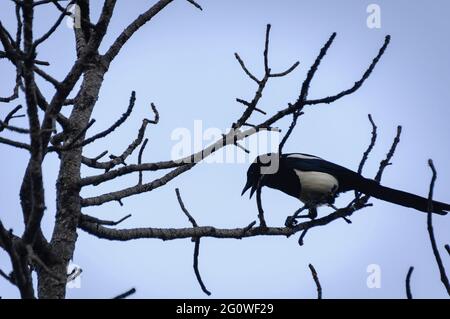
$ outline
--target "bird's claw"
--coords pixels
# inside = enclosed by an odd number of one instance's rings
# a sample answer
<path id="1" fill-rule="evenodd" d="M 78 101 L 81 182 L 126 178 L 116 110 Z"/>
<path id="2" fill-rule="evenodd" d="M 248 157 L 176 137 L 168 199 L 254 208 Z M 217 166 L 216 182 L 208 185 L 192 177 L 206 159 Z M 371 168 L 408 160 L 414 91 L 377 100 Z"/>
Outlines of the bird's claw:
<path id="1" fill-rule="evenodd" d="M 294 227 L 298 223 L 294 216 L 289 216 L 286 218 L 285 225 L 285 226 L 290 228 Z"/>

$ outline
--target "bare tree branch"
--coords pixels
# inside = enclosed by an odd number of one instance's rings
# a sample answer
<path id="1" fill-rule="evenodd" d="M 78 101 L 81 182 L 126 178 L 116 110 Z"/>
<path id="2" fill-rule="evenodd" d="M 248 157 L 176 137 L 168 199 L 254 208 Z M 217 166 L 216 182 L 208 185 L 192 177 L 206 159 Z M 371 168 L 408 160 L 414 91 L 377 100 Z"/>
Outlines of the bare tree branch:
<path id="1" fill-rule="evenodd" d="M 195 243 L 193 258 L 193 266 L 196 277 L 203 292 L 209 296 L 211 293 L 206 287 L 203 282 L 198 266 L 198 262 L 200 246 L 200 238 L 195 238 L 193 237 L 192 239 Z M 195 228 L 199 227 L 196 221 L 195 220 L 186 208 L 183 202 L 178 188 L 175 189 L 175 190 L 178 202 L 183 212 L 188 218 L 188 219 L 194 228 Z"/>
<path id="2" fill-rule="evenodd" d="M 10 258 L 12 266 L 14 278 L 14 283 L 18 288 L 23 299 L 35 299 L 34 290 L 32 282 L 31 273 L 27 263 L 26 252 L 23 248 L 21 239 L 16 236 L 12 235 L 12 230 L 7 231 L 0 220 L 0 245 L 8 254 Z"/>
<path id="3" fill-rule="evenodd" d="M 433 194 L 435 182 L 437 177 L 437 173 L 434 165 L 432 160 L 429 159 L 428 163 L 432 171 L 432 176 L 429 189 L 428 204 L 427 227 L 433 252 L 439 269 L 441 280 L 449 296 L 450 296 L 450 284 L 447 276 L 446 271 L 441 258 L 435 237 L 432 223 L 433 201 Z"/>
<path id="4" fill-rule="evenodd" d="M 57 89 L 58 89 L 61 84 L 60 81 L 57 80 L 47 73 L 41 69 L 35 66 L 34 69 L 35 73 L 51 84 Z"/>
<path id="5" fill-rule="evenodd" d="M 370 196 L 365 196 L 352 200 L 346 207 L 335 210 L 334 212 L 324 217 L 301 223 L 293 227 L 286 227 L 282 228 L 276 227 L 253 227 L 253 223 L 248 226 L 243 228 L 227 229 L 219 229 L 210 226 L 178 229 L 143 228 L 139 228 L 124 230 L 118 230 L 101 227 L 92 227 L 92 225 L 86 222 L 80 223 L 80 228 L 98 237 L 113 240 L 129 240 L 141 238 L 157 238 L 165 240 L 201 237 L 232 238 L 243 238 L 263 235 L 274 236 L 290 236 L 300 231 L 304 231 L 314 227 L 326 225 L 334 220 L 350 216 L 355 212 L 372 204 L 367 204 Z M 389 162 L 392 157 L 397 147 L 399 135 L 397 135 L 389 152 Z M 83 200 L 85 207 L 94 203 L 98 205 L 98 198 Z M 108 199 L 107 201 L 117 200 L 116 197 L 112 198 L 105 194 L 101 201 Z M 386 167 L 381 164 L 376 176 L 382 176 L 382 170 Z"/>
<path id="6" fill-rule="evenodd" d="M 20 149 L 24 149 L 30 151 L 31 149 L 30 145 L 28 144 L 16 141 L 1 137 L 0 138 L 0 144 L 3 144 L 15 147 Z"/>
<path id="7" fill-rule="evenodd" d="M 89 144 L 97 140 L 105 137 L 111 133 L 116 129 L 119 127 L 128 119 L 132 112 L 135 104 L 136 99 L 136 95 L 135 91 L 132 91 L 130 98 L 128 107 L 125 113 L 123 113 L 119 119 L 112 125 L 107 129 L 89 138 L 85 139 L 81 145 L 84 146 Z"/>
<path id="8" fill-rule="evenodd" d="M 140 150 L 138 154 L 138 165 L 141 165 L 142 163 L 142 156 L 146 146 L 148 142 L 148 138 L 146 138 L 141 146 Z M 139 171 L 139 175 L 138 184 L 141 185 L 142 185 L 143 179 L 143 172 L 141 171 Z"/>
<path id="9" fill-rule="evenodd" d="M 372 118 L 371 114 L 368 114 L 368 118 L 372 126 L 372 135 L 370 143 L 368 147 L 364 153 L 362 158 L 359 164 L 357 172 L 361 175 L 363 168 L 365 164 L 368 159 L 368 157 L 372 150 L 375 145 L 377 138 L 377 127 L 375 123 Z"/>
<path id="10" fill-rule="evenodd" d="M 74 2 L 74 0 L 71 0 L 67 5 L 64 11 L 62 12 L 61 13 L 56 21 L 48 31 L 43 35 L 39 38 L 34 41 L 31 51 L 34 52 L 38 46 L 48 39 L 57 29 L 65 17 L 69 14 L 68 9 Z"/>
<path id="11" fill-rule="evenodd" d="M 96 218 L 92 216 L 84 214 L 81 214 L 80 218 L 84 221 L 86 222 L 93 223 L 100 225 L 104 225 L 115 226 L 121 223 L 126 220 L 132 216 L 132 214 L 129 214 L 125 216 L 117 221 L 104 220 Z"/>
<path id="12" fill-rule="evenodd" d="M 258 236 L 282 236 L 289 237 L 300 231 L 311 228 L 326 225 L 335 220 L 340 219 L 344 216 L 350 216 L 355 212 L 365 207 L 372 206 L 361 202 L 363 198 L 359 201 L 349 206 L 338 210 L 326 216 L 309 221 L 302 222 L 292 227 L 250 227 L 246 226 L 241 228 L 223 229 L 210 226 L 203 226 L 187 228 L 143 228 L 121 229 L 113 229 L 100 226 L 81 220 L 79 227 L 83 230 L 97 237 L 110 240 L 125 241 L 146 238 L 152 238 L 164 240 L 169 240 L 200 237 L 225 238 L 230 238 L 239 239 Z"/>
<path id="13" fill-rule="evenodd" d="M 317 70 L 323 58 L 324 58 L 333 42 L 336 36 L 336 33 L 332 33 L 332 34 L 328 40 L 325 44 L 321 49 L 318 55 L 313 64 L 309 70 L 306 78 L 302 85 L 299 97 L 296 103 L 296 105 L 300 104 L 300 105 L 304 104 L 308 95 L 311 82 L 314 77 Z"/>
<path id="14" fill-rule="evenodd" d="M 271 25 L 267 23 L 266 30 L 265 38 L 264 59 L 264 75 L 262 79 L 258 80 L 246 67 L 244 63 L 237 53 L 235 53 L 235 56 L 245 73 L 253 80 L 259 85 L 254 96 L 251 102 L 247 102 L 241 99 L 237 99 L 237 101 L 243 104 L 247 107 L 241 117 L 234 123 L 232 127 L 236 129 L 240 128 L 250 117 L 255 110 L 256 110 L 264 114 L 266 113 L 256 107 L 258 103 L 261 98 L 266 85 L 270 77 L 277 77 L 281 76 L 282 74 L 286 75 L 293 71 L 298 64 L 296 63 L 288 70 L 284 72 L 277 74 L 274 76 L 271 74 L 271 70 L 269 66 L 269 51 L 270 35 Z M 263 127 L 267 127 L 271 125 L 267 125 Z"/>
<path id="15" fill-rule="evenodd" d="M 283 147 L 294 129 L 297 123 L 298 117 L 301 116 L 304 103 L 308 95 L 310 84 L 322 60 L 326 55 L 328 50 L 336 37 L 336 33 L 333 33 L 325 44 L 320 51 L 315 61 L 309 70 L 306 78 L 302 85 L 300 94 L 297 102 L 293 105 L 290 104 L 289 107 L 295 109 L 293 113 L 293 118 L 290 126 L 287 132 L 280 143 L 278 152 L 281 156 Z M 295 107 L 299 105 L 301 107 Z"/>
<path id="16" fill-rule="evenodd" d="M 304 242 L 304 239 L 308 231 L 308 229 L 307 229 L 303 230 L 303 231 L 299 237 L 298 242 L 299 246 L 303 246 Z"/>
<path id="17" fill-rule="evenodd" d="M 87 125 L 81 130 L 77 133 L 72 140 L 68 141 L 68 143 L 64 145 L 60 148 L 60 151 L 65 151 L 81 147 L 82 145 L 76 143 L 85 136 L 86 133 L 89 129 L 91 127 L 95 124 L 96 120 L 95 119 L 91 119 Z"/>
<path id="18" fill-rule="evenodd" d="M 187 2 L 191 3 L 193 6 L 202 11 L 203 9 L 196 1 L 192 0 L 187 0 Z"/>
<path id="19" fill-rule="evenodd" d="M 20 74 L 18 73 L 16 77 L 16 82 L 14 88 L 13 87 L 13 92 L 10 96 L 6 97 L 0 97 L 0 102 L 3 103 L 7 103 L 11 102 L 15 100 L 19 97 L 20 77 Z M 1 23 L 0 25 L 1 27 Z"/>
<path id="20" fill-rule="evenodd" d="M 361 79 L 355 82 L 354 86 L 335 95 L 320 99 L 313 100 L 309 100 L 305 101 L 305 105 L 312 105 L 324 103 L 329 104 L 345 96 L 353 93 L 359 89 L 362 85 L 369 77 L 372 72 L 382 56 L 390 42 L 391 37 L 388 34 L 385 38 L 385 41 L 383 45 L 380 49 L 377 55 L 373 60 L 369 67 L 364 73 Z"/>
<path id="21" fill-rule="evenodd" d="M 98 48 L 106 33 L 116 5 L 117 0 L 104 0 L 104 4 L 102 8 L 102 11 L 99 18 L 97 23 L 94 28 L 94 31 L 91 36 L 87 45 L 87 47 L 92 48 Z"/>
<path id="22" fill-rule="evenodd" d="M 173 161 L 166 161 L 162 162 L 149 163 L 135 164 L 130 164 L 126 166 L 121 167 L 117 169 L 106 172 L 107 173 L 86 177 L 81 179 L 80 184 L 81 186 L 94 185 L 99 185 L 99 184 L 107 181 L 112 180 L 117 177 L 129 174 L 134 172 L 147 171 L 153 171 L 178 167 L 185 165 L 187 165 L 182 162 L 178 163 Z M 103 168 L 103 163 L 98 163 L 96 159 L 88 159 L 86 158 L 82 161 L 90 166 L 90 163 L 97 168 Z M 104 156 L 108 152 L 104 152 L 100 155 Z M 107 169 L 108 166 L 105 165 Z M 102 167 L 98 166 L 102 165 Z"/>
<path id="23" fill-rule="evenodd" d="M 309 264 L 309 268 L 311 272 L 312 276 L 317 288 L 317 299 L 322 299 L 322 290 L 318 275 L 313 265 L 311 264 Z"/>
<path id="24" fill-rule="evenodd" d="M 145 12 L 138 17 L 130 24 L 123 31 L 117 38 L 105 54 L 103 59 L 108 65 L 115 58 L 120 51 L 124 45 L 134 34 L 137 31 L 145 24 L 151 20 L 155 16 L 169 4 L 174 0 L 160 0 Z"/>
<path id="25" fill-rule="evenodd" d="M 284 71 L 283 72 L 275 73 L 270 74 L 270 77 L 283 77 L 291 73 L 292 72 L 299 66 L 300 62 L 298 61 L 297 60 L 291 67 Z"/>
<path id="26" fill-rule="evenodd" d="M 193 266 L 196 277 L 200 285 L 203 292 L 207 295 L 211 295 L 211 292 L 207 289 L 202 280 L 198 266 L 198 261 L 200 246 L 200 238 L 195 238 L 194 256 L 193 261 Z"/>
<path id="27" fill-rule="evenodd" d="M 262 127 L 267 127 L 271 125 L 277 121 L 285 116 L 294 112 L 305 105 L 313 105 L 321 103 L 327 103 L 321 101 L 328 101 L 327 98 L 317 100 L 306 100 L 303 104 L 301 103 L 289 105 L 286 108 L 279 111 L 271 117 L 264 122 L 259 125 Z M 386 49 L 388 44 L 389 44 L 390 36 L 387 36 L 384 44 L 380 50 L 377 56 L 373 61 L 369 68 L 365 73 L 361 81 L 355 82 L 359 84 L 352 89 L 352 93 L 359 89 L 365 81 L 369 76 L 384 53 Z M 348 95 L 347 91 L 344 91 L 338 94 L 341 97 Z"/>
<path id="28" fill-rule="evenodd" d="M 40 0 L 38 1 L 34 1 L 33 6 L 35 7 L 51 3 L 64 2 L 62 1 L 66 2 L 68 0 Z"/>
<path id="29" fill-rule="evenodd" d="M 148 183 L 127 188 L 117 191 L 108 193 L 94 197 L 86 198 L 82 199 L 81 203 L 82 207 L 92 206 L 96 206 L 101 205 L 107 202 L 120 200 L 127 197 L 150 191 L 156 188 L 158 188 L 164 185 L 174 178 L 192 168 L 195 164 L 186 164 L 173 170 L 162 177 Z"/>
<path id="30" fill-rule="evenodd" d="M 239 98 L 236 98 L 236 100 L 237 102 L 242 104 L 248 107 L 252 106 L 251 105 L 251 102 L 249 102 Z M 254 107 L 254 111 L 256 111 L 264 115 L 266 115 L 268 114 L 264 111 L 256 107 Z"/>
<path id="31" fill-rule="evenodd" d="M 15 118 L 24 117 L 24 115 L 16 115 L 16 114 L 22 107 L 22 105 L 19 105 L 9 112 L 3 121 L 0 120 L 0 132 L 1 132 L 6 129 L 17 133 L 28 134 L 30 133 L 28 129 L 24 129 L 19 127 L 13 126 L 9 124 L 10 121 Z"/>
<path id="32" fill-rule="evenodd" d="M 368 147 L 364 153 L 359 164 L 357 172 L 361 175 L 365 164 L 368 159 L 368 158 L 376 143 L 377 137 L 377 127 L 370 113 L 368 116 L 370 122 L 372 126 L 372 135 L 370 143 Z M 359 197 L 360 195 L 356 190 L 355 193 L 355 197 Z"/>
<path id="33" fill-rule="evenodd" d="M 408 271 L 405 282 L 406 290 L 407 299 L 413 299 L 413 297 L 411 291 L 410 282 L 411 276 L 413 272 L 414 268 L 415 267 L 411 266 Z"/>
<path id="34" fill-rule="evenodd" d="M 95 160 L 90 160 L 86 158 L 82 158 L 82 163 L 86 165 L 94 168 L 105 169 L 106 173 L 111 169 L 120 164 L 126 165 L 125 161 L 127 157 L 131 155 L 135 150 L 142 142 L 148 124 L 158 124 L 159 120 L 159 114 L 157 109 L 155 105 L 151 102 L 151 107 L 154 114 L 154 120 L 144 119 L 142 123 L 141 127 L 138 132 L 138 136 L 127 148 L 120 156 L 116 156 L 110 155 L 111 160 L 109 161 L 100 163 Z M 86 141 L 90 143 L 101 137 L 105 136 L 112 132 L 107 132 L 111 129 L 109 129 L 80 144 L 80 147 L 86 145 Z M 132 97 L 130 100 L 130 105 L 134 105 L 134 96 L 132 93 Z M 101 183 L 101 176 L 96 179 Z M 119 122 L 117 122 L 112 126 L 114 126 Z M 107 131 L 106 135 L 103 134 Z M 125 119 L 126 120 L 125 116 L 123 116 Z"/>
<path id="35" fill-rule="evenodd" d="M 299 109 L 293 113 L 293 118 L 289 127 L 286 133 L 283 137 L 279 145 L 278 149 L 278 153 L 281 155 L 285 144 L 293 131 L 297 123 L 298 119 L 298 118 L 304 113 L 299 111 L 301 109 Z"/>
<path id="36" fill-rule="evenodd" d="M 113 299 L 124 299 L 136 293 L 136 289 L 135 288 L 131 288 L 131 289 L 117 296 L 112 298 Z"/>
<path id="37" fill-rule="evenodd" d="M 181 195 L 178 188 L 175 189 L 175 190 L 178 202 L 183 212 L 187 217 L 189 221 L 192 225 L 194 227 L 198 227 L 198 224 L 186 208 L 182 200 Z"/>
<path id="38" fill-rule="evenodd" d="M 249 71 L 244 62 L 241 58 L 238 53 L 235 53 L 235 57 L 239 63 L 244 72 L 254 81 L 259 84 L 260 82 L 260 80 L 259 80 Z"/>
<path id="39" fill-rule="evenodd" d="M 392 145 L 384 160 L 383 159 L 380 163 L 379 169 L 374 179 L 375 181 L 380 182 L 383 173 L 385 168 L 391 164 L 390 162 L 400 141 L 400 137 L 402 132 L 402 126 L 398 126 L 397 129 L 397 133 Z"/>
<path id="40" fill-rule="evenodd" d="M 16 286 L 16 284 L 12 277 L 0 269 L 0 276 L 2 277 L 10 283 L 15 286 Z"/>

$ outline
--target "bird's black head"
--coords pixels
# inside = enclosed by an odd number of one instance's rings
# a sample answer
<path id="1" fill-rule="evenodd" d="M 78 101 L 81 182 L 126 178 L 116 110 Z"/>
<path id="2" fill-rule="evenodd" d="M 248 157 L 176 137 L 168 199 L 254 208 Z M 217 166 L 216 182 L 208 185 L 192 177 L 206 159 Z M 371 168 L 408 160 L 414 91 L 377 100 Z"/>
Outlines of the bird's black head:
<path id="1" fill-rule="evenodd" d="M 256 190 L 257 190 L 259 181 L 261 180 L 261 185 L 262 187 L 267 179 L 267 175 L 274 174 L 278 172 L 279 157 L 277 153 L 268 153 L 270 154 L 259 155 L 255 160 L 250 166 L 247 172 L 247 180 L 246 184 L 243 189 L 241 196 L 248 190 L 250 189 L 250 199 Z"/>

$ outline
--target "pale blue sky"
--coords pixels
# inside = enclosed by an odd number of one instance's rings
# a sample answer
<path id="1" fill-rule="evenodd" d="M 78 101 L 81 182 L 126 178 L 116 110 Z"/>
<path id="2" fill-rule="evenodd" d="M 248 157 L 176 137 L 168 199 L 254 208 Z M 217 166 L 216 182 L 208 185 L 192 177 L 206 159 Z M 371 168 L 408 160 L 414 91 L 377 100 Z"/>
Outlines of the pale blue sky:
<path id="1" fill-rule="evenodd" d="M 233 55 L 237 51 L 256 74 L 261 75 L 265 24 L 272 23 L 270 59 L 274 70 L 282 70 L 297 60 L 302 64 L 288 77 L 271 81 L 259 106 L 271 114 L 297 98 L 302 80 L 318 52 L 333 31 L 338 35 L 311 85 L 311 98 L 327 96 L 349 87 L 359 78 L 377 52 L 387 33 L 392 36 L 391 44 L 373 74 L 358 92 L 333 104 L 307 108 L 285 150 L 314 154 L 355 170 L 370 139 L 370 127 L 366 115 L 371 112 L 379 128 L 379 140 L 364 171 L 366 176 L 373 176 L 391 144 L 398 123 L 405 130 L 391 167 L 386 169 L 382 184 L 423 195 L 427 195 L 430 173 L 426 160 L 432 157 L 439 172 L 434 198 L 450 202 L 449 102 L 450 60 L 448 1 L 315 1 L 199 0 L 205 10 L 201 13 L 185 1 L 177 0 L 137 33 L 113 63 L 106 77 L 94 115 L 96 122 L 90 133 L 107 128 L 126 108 L 131 90 L 138 92 L 136 108 L 129 121 L 107 139 L 85 149 L 86 156 L 95 156 L 106 149 L 117 155 L 134 137 L 143 117 L 149 115 L 149 102 L 158 104 L 161 117 L 160 125 L 148 128 L 149 141 L 144 160 L 151 161 L 170 159 L 172 145 L 171 134 L 175 128 L 193 129 L 194 120 L 203 120 L 203 128 L 216 127 L 225 130 L 240 114 L 243 108 L 234 101 L 235 97 L 250 98 L 256 87 L 242 72 Z M 411 287 L 416 298 L 445 297 L 426 231 L 426 214 L 372 199 L 374 206 L 354 214 L 351 226 L 341 220 L 308 232 L 303 248 L 297 245 L 298 235 L 291 238 L 254 238 L 242 240 L 202 239 L 200 268 L 206 285 L 216 298 L 315 298 L 315 288 L 307 265 L 313 262 L 319 274 L 325 298 L 405 298 L 404 280 L 409 266 L 415 266 Z M 111 242 L 97 239 L 80 230 L 74 262 L 83 268 L 80 289 L 68 289 L 68 298 L 107 298 L 133 287 L 137 288 L 136 298 L 204 298 L 192 269 L 193 243 L 189 240 Z M 240 196 L 248 164 L 201 164 L 158 190 L 124 200 L 125 207 L 112 203 L 99 208 L 87 208 L 85 212 L 104 219 L 118 219 L 131 212 L 134 216 L 119 226 L 185 227 L 189 225 L 176 200 L 174 189 L 179 186 L 186 205 L 199 224 L 226 227 L 245 226 L 257 217 L 256 203 Z M 27 153 L 0 146 L 5 163 L 0 171 L 0 179 L 4 181 L 0 197 L 2 204 L 0 215 L 4 224 L 20 233 L 23 227 L 18 197 L 20 182 L 27 159 Z M 58 78 L 63 78 L 74 58 L 73 32 L 64 25 L 45 46 L 40 47 L 39 57 L 52 63 L 47 70 Z M 299 207 L 296 200 L 274 190 L 263 190 L 267 223 L 278 226 Z M 135 17 L 155 1 L 119 1 L 107 40 L 108 44 Z M 43 224 L 45 235 L 50 236 L 54 213 L 54 188 L 58 165 L 54 155 L 45 160 L 45 183 L 48 209 Z M 450 270 L 450 259 L 442 248 L 450 242 L 449 217 L 434 217 L 436 236 L 446 264 Z M 99 187 L 83 190 L 83 196 L 89 197 L 135 183 L 138 176 L 130 176 Z M 376 2 L 381 8 L 381 30 L 366 27 L 366 6 Z M 36 16 L 37 34 L 43 33 L 56 19 L 56 11 L 43 9 Z M 381 289 L 370 289 L 366 286 L 367 268 L 371 263 L 381 266 Z M 12 70 L 3 60 L 0 65 L 1 97 L 9 93 L 13 77 Z M 14 27 L 14 16 L 10 1 L 0 0 L 0 19 L 7 27 Z M 0 281 L 0 296 L 18 298 L 18 292 L 6 282 Z M 0 268 L 9 271 L 9 260 L 4 252 L 0 252 Z M 12 106 L 0 105 L 2 118 Z M 98 14 L 100 2 L 94 1 L 93 14 Z M 162 173 L 145 173 L 146 181 Z M 47 84 L 41 83 L 48 97 L 52 91 Z M 255 123 L 264 117 L 256 113 L 251 121 Z M 283 120 L 278 125 L 285 130 L 290 122 Z M 346 195 L 336 202 L 345 204 Z M 83 175 L 96 173 L 84 169 Z M 330 212 L 323 207 L 318 214 Z"/>

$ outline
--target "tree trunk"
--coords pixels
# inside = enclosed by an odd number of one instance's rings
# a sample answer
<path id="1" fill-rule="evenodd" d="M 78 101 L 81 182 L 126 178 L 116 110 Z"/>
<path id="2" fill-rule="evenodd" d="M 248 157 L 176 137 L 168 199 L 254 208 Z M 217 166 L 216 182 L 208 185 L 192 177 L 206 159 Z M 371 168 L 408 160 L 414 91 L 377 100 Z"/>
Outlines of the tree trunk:
<path id="1" fill-rule="evenodd" d="M 67 151 L 62 152 L 59 173 L 56 185 L 57 192 L 55 226 L 50 244 L 53 252 L 58 258 L 58 262 L 51 267 L 52 272 L 62 278 L 66 278 L 67 274 L 67 267 L 73 255 L 77 238 L 77 229 L 78 221 L 81 211 L 81 201 L 79 184 L 82 153 L 82 148 L 75 148 Z M 85 72 L 81 88 L 72 112 L 69 119 L 70 123 L 70 131 L 65 138 L 65 144 L 69 143 L 74 140 L 81 131 L 88 125 L 93 109 L 98 98 L 104 75 L 106 70 L 102 69 L 100 63 L 92 63 L 89 69 Z M 42 269 L 38 274 L 38 294 L 39 298 L 47 298 L 58 299 L 65 298 L 66 288 L 65 282 L 58 282 Z M 77 141 L 77 143 L 84 141 L 84 134 Z"/>

